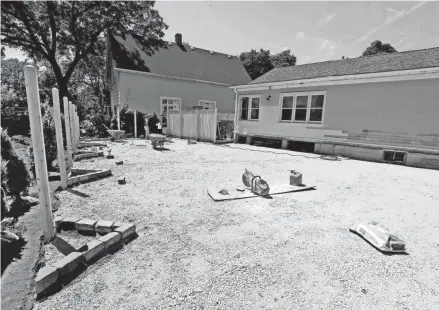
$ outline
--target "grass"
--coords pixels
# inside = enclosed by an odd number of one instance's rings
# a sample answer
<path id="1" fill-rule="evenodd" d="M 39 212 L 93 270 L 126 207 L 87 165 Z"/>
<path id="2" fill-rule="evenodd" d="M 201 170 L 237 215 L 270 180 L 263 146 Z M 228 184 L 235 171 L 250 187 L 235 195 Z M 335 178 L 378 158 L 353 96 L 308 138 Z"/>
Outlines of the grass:
<path id="1" fill-rule="evenodd" d="M 75 187 L 76 192 L 62 191 L 59 196 L 62 203 L 56 215 L 120 221 L 134 221 L 139 237 L 120 251 L 99 261 L 60 292 L 35 305 L 35 309 L 149 309 L 174 307 L 180 309 L 395 309 L 434 309 L 439 302 L 439 221 L 439 180 L 437 171 L 351 160 L 333 161 L 323 160 L 317 155 L 243 145 L 215 145 L 199 143 L 193 145 L 175 138 L 172 143 L 166 144 L 167 153 L 154 150 L 142 140 L 132 141 L 136 145 L 111 143 L 114 160 L 99 158 L 78 163 L 78 169 L 113 169 L 111 177 Z M 215 203 L 206 193 L 207 187 L 233 188 L 241 185 L 241 176 L 245 168 L 263 177 L 270 185 L 289 182 L 289 169 L 302 172 L 304 184 L 317 186 L 315 191 L 278 195 L 269 200 L 260 198 Z M 359 237 L 349 232 L 350 226 L 370 220 L 382 222 L 407 243 L 409 255 L 387 256 L 377 251 Z M 128 184 L 119 185 L 116 179 L 125 175 Z M 114 165 L 117 160 L 124 160 L 124 165 Z"/>

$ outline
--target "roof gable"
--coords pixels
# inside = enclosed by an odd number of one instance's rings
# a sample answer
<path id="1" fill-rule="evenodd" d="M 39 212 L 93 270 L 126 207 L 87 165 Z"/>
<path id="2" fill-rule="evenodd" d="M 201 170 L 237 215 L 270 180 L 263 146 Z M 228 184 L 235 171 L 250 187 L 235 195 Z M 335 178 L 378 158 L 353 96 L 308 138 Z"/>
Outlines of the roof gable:
<path id="1" fill-rule="evenodd" d="M 162 41 L 162 47 L 156 49 L 153 53 L 149 52 L 150 46 L 138 38 L 128 35 L 126 37 L 116 36 L 111 36 L 111 52 L 118 68 L 146 72 L 163 75 L 186 78 L 235 85 L 245 84 L 249 83 L 251 79 L 238 57 L 209 51 L 197 48 L 193 48 L 187 44 L 179 44 Z"/>
<path id="2" fill-rule="evenodd" d="M 275 68 L 250 83 L 254 84 L 278 82 L 310 79 L 317 78 L 375 73 L 396 71 L 417 69 L 439 67 L 439 47 L 427 49 L 378 55 L 374 56 L 363 57 L 321 62 L 285 67 Z"/>

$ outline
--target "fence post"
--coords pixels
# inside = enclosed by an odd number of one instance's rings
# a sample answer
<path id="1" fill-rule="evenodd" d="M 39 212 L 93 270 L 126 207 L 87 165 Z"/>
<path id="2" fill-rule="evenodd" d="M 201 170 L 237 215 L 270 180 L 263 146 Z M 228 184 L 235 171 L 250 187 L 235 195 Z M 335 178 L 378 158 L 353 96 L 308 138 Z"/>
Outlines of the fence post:
<path id="1" fill-rule="evenodd" d="M 200 125 L 199 127 L 200 121 L 200 114 L 199 109 L 196 109 L 196 141 L 200 140 L 199 139 L 200 134 L 199 136 Z"/>
<path id="2" fill-rule="evenodd" d="M 68 165 L 69 169 L 73 167 L 73 157 L 72 152 L 73 154 L 72 148 L 70 118 L 69 103 L 67 97 L 63 97 L 64 107 L 65 128 L 66 136 L 67 147 L 68 157 Z"/>
<path id="3" fill-rule="evenodd" d="M 60 170 L 61 186 L 63 189 L 67 189 L 66 171 L 65 162 L 65 158 L 63 140 L 63 135 L 61 119 L 61 115 L 59 99 L 59 94 L 58 89 L 52 87 L 52 93 L 54 109 L 54 116 L 56 135 L 58 155 L 59 168 Z"/>
<path id="4" fill-rule="evenodd" d="M 80 134 L 80 124 L 79 119 L 78 108 L 79 107 L 75 106 L 75 121 L 76 119 L 75 125 L 76 123 L 77 141 L 77 142 L 79 146 Z"/>
<path id="5" fill-rule="evenodd" d="M 120 124 L 120 90 L 118 93 L 118 98 L 117 113 L 118 129 L 119 131 L 121 127 Z"/>
<path id="6" fill-rule="evenodd" d="M 69 107 L 69 116 L 70 128 L 70 132 L 72 147 L 72 152 L 75 153 L 76 153 L 76 144 L 74 132 L 75 132 L 75 127 L 73 119 L 74 118 L 73 105 L 71 101 L 68 101 Z"/>
<path id="7" fill-rule="evenodd" d="M 41 110 L 37 74 L 36 70 L 33 66 L 27 65 L 24 68 L 26 88 L 26 93 L 28 105 L 30 125 L 36 175 L 40 204 L 40 213 L 45 243 L 48 243 L 55 235 L 50 196 L 47 166 L 46 159 L 44 139 L 41 118 Z"/>
<path id="8" fill-rule="evenodd" d="M 137 112 L 135 109 L 134 114 L 134 135 L 136 139 L 137 137 Z"/>
<path id="9" fill-rule="evenodd" d="M 183 135 L 183 114 L 182 107 L 180 107 L 180 112 L 179 110 L 180 114 L 179 113 L 180 120 L 180 139 L 182 139 Z"/>
<path id="10" fill-rule="evenodd" d="M 214 118 L 214 125 L 213 123 L 214 128 L 213 133 L 214 131 L 214 136 L 213 141 L 215 145 L 216 141 L 217 135 L 218 122 L 218 118 L 217 109 L 215 109 Z"/>

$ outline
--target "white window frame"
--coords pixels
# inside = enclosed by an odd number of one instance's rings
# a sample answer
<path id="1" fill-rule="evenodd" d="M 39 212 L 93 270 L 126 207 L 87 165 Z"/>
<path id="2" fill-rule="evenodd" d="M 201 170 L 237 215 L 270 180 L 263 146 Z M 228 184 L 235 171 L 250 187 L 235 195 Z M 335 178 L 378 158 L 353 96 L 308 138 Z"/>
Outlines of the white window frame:
<path id="1" fill-rule="evenodd" d="M 286 123 L 308 124 L 313 125 L 319 126 L 323 126 L 324 122 L 325 111 L 326 107 L 327 91 L 309 91 L 307 92 L 298 92 L 284 93 L 280 93 L 279 98 L 279 122 Z M 319 122 L 309 120 L 311 107 L 311 99 L 313 95 L 322 95 L 324 96 L 322 112 L 322 120 Z M 296 121 L 295 118 L 297 98 L 299 96 L 308 96 L 307 105 L 306 117 L 305 121 Z M 282 120 L 282 114 L 283 98 L 285 97 L 294 97 L 293 102 L 292 113 L 291 120 Z"/>
<path id="2" fill-rule="evenodd" d="M 261 104 L 261 95 L 259 94 L 257 95 L 243 95 L 239 96 L 239 110 L 238 108 L 239 121 L 259 121 Z M 258 108 L 259 112 L 258 117 L 257 119 L 251 119 L 251 112 L 252 110 L 251 105 L 253 97 L 254 98 L 259 98 L 259 106 Z M 249 98 L 248 106 L 247 119 L 241 119 L 241 115 L 242 105 L 241 107 L 242 98 L 246 98 L 245 97 Z"/>
<path id="3" fill-rule="evenodd" d="M 199 100 L 198 102 L 198 106 L 203 106 L 205 111 L 206 104 L 210 105 L 209 106 L 209 109 L 206 110 L 210 110 L 215 110 L 216 108 L 216 101 L 204 100 Z M 213 109 L 211 107 L 211 105 L 213 105 Z"/>
<path id="4" fill-rule="evenodd" d="M 179 100 L 179 110 L 183 109 L 182 108 L 182 100 L 181 98 L 173 97 L 169 97 L 161 96 L 160 99 L 160 116 L 163 112 L 163 100 Z M 169 119 L 169 109 L 168 107 L 166 115 L 166 119 Z"/>

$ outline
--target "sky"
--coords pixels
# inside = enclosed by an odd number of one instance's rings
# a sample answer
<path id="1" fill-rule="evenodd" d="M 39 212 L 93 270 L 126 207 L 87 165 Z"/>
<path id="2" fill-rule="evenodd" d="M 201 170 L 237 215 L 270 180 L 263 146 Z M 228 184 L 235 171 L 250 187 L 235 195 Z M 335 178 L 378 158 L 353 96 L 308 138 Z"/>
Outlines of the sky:
<path id="1" fill-rule="evenodd" d="M 243 52 L 261 48 L 269 50 L 273 54 L 289 48 L 297 58 L 297 64 L 339 59 L 343 56 L 348 57 L 358 57 L 375 40 L 389 43 L 399 51 L 428 48 L 439 46 L 439 2 L 431 1 L 389 1 L 385 2 L 367 1 L 342 2 L 290 1 L 159 1 L 154 5 L 170 28 L 165 31 L 165 40 L 174 41 L 175 33 L 181 33 L 184 41 L 193 46 L 232 55 L 238 55 Z M 19 51 L 7 49 L 6 56 L 25 59 Z"/>

